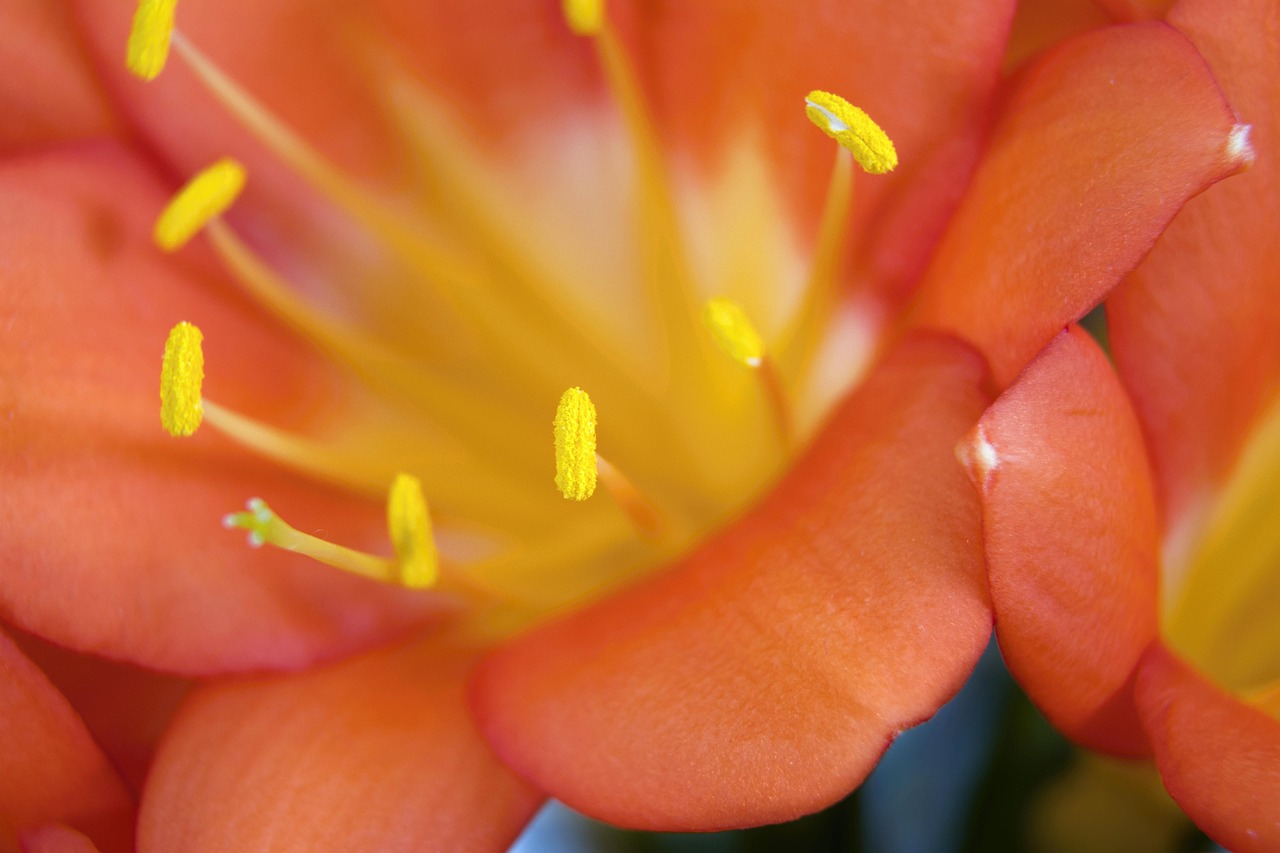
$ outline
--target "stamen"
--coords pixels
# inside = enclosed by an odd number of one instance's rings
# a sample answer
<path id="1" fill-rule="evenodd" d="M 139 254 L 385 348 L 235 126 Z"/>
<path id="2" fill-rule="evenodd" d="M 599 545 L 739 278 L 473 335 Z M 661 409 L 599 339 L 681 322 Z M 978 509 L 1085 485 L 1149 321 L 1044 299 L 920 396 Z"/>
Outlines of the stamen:
<path id="1" fill-rule="evenodd" d="M 419 480 L 405 473 L 398 473 L 388 495 L 388 528 L 399 562 L 401 584 L 411 588 L 426 588 L 434 584 L 438 575 L 438 556 L 432 534 L 430 517 Z"/>
<path id="2" fill-rule="evenodd" d="M 127 47 L 126 65 L 131 72 L 146 81 L 153 80 L 163 69 L 167 59 L 174 22 L 174 17 L 177 0 L 140 0 L 134 16 Z"/>
<path id="3" fill-rule="evenodd" d="M 839 96 L 820 90 L 813 90 L 806 97 L 806 113 L 812 122 L 840 144 L 851 151 L 855 159 L 864 170 L 872 174 L 883 174 L 894 169 L 898 162 L 896 151 L 890 138 L 866 113 Z"/>
<path id="4" fill-rule="evenodd" d="M 565 499 L 582 501 L 594 494 L 597 478 L 596 431 L 597 417 L 595 408 L 588 394 L 575 386 L 565 391 L 559 402 L 553 424 L 556 469 L 555 484 Z"/>
<path id="5" fill-rule="evenodd" d="M 563 0 L 563 9 L 567 24 L 574 33 L 581 36 L 594 36 L 599 34 L 603 26 L 604 14 L 604 0 Z"/>
<path id="6" fill-rule="evenodd" d="M 727 298 L 718 297 L 710 300 L 704 305 L 703 320 L 716 342 L 725 353 L 741 364 L 755 368 L 760 366 L 765 354 L 764 345 L 757 331 L 739 304 Z"/>
<path id="7" fill-rule="evenodd" d="M 768 402 L 779 438 L 784 448 L 790 448 L 794 431 L 791 404 L 774 361 L 765 349 L 762 339 L 742 307 L 732 300 L 718 296 L 708 301 L 704 307 L 703 319 L 719 347 L 739 364 L 752 368 L 759 380 Z"/>
<path id="8" fill-rule="evenodd" d="M 650 500 L 618 469 L 601 456 L 597 455 L 596 460 L 600 482 L 604 485 L 614 502 L 620 507 L 637 530 L 648 539 L 658 539 L 666 529 L 662 514 Z"/>
<path id="9" fill-rule="evenodd" d="M 223 158 L 202 171 L 189 181 L 168 204 L 154 225 L 153 237 L 158 246 L 165 251 L 174 251 L 182 246 L 211 220 L 220 215 L 235 201 L 245 185 L 246 174 L 243 166 L 231 158 Z"/>
<path id="10" fill-rule="evenodd" d="M 676 379 L 694 384 L 706 381 L 705 352 L 696 328 L 697 304 L 693 279 L 681 233 L 681 227 L 663 150 L 640 87 L 625 50 L 606 19 L 602 19 L 597 32 L 593 37 L 607 82 L 630 135 L 637 166 L 639 229 L 645 244 L 644 256 L 650 264 L 647 276 L 667 339 L 670 364 L 681 366 L 673 375 Z"/>
<path id="11" fill-rule="evenodd" d="M 200 426 L 203 416 L 201 397 L 204 364 L 201 331 L 193 324 L 183 321 L 174 326 L 167 337 L 163 355 L 160 386 L 162 427 L 173 437 L 187 437 L 193 435 Z"/>
<path id="12" fill-rule="evenodd" d="M 779 350 L 785 354 L 784 360 L 789 376 L 803 376 L 807 374 L 826 328 L 838 304 L 840 295 L 840 269 L 853 193 L 854 173 L 852 151 L 842 146 L 837 146 L 809 271 L 802 302 L 794 318 L 782 335 Z"/>
<path id="13" fill-rule="evenodd" d="M 618 468 L 596 453 L 596 409 L 585 391 L 575 387 L 565 391 L 558 406 L 554 422 L 556 465 L 556 486 L 566 499 L 582 501 L 594 494 L 598 478 L 640 533 L 648 538 L 657 538 L 664 529 L 663 517 L 655 506 Z"/>

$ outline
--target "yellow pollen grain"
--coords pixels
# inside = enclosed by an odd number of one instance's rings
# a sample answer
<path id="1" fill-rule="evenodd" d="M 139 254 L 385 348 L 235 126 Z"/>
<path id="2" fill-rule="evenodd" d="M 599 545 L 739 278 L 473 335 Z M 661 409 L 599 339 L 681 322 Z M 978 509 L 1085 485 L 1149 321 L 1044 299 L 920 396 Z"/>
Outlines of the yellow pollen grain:
<path id="1" fill-rule="evenodd" d="M 806 96 L 806 113 L 813 123 L 853 154 L 854 158 L 865 171 L 872 174 L 883 174 L 893 170 L 898 165 L 898 157 L 891 139 L 866 113 L 839 96 L 820 90 L 814 90 Z"/>
<path id="2" fill-rule="evenodd" d="M 702 319 L 719 347 L 732 358 L 741 364 L 752 367 L 759 367 L 766 353 L 761 337 L 741 306 L 729 298 L 717 297 L 706 302 L 703 310 Z"/>
<path id="3" fill-rule="evenodd" d="M 555 484 L 565 499 L 582 501 L 591 496 L 595 490 L 597 479 L 596 444 L 596 410 L 587 393 L 575 386 L 565 391 L 560 400 L 553 423 L 556 467 Z"/>
<path id="4" fill-rule="evenodd" d="M 126 65 L 130 72 L 144 80 L 150 81 L 157 77 L 164 68 L 168 55 L 177 0 L 140 0 L 135 13 L 127 46 Z"/>
<path id="5" fill-rule="evenodd" d="M 420 481 L 411 475 L 398 473 L 388 494 L 387 515 L 389 533 L 396 553 L 403 586 L 420 590 L 432 586 L 438 577 L 438 556 L 433 537 L 430 518 Z"/>
<path id="6" fill-rule="evenodd" d="M 174 326 L 168 336 L 163 353 L 160 390 L 162 427 L 173 437 L 186 437 L 195 433 L 202 421 L 201 391 L 204 369 L 201 331 L 193 324 L 183 321 Z"/>
<path id="7" fill-rule="evenodd" d="M 574 33 L 581 36 L 594 36 L 599 34 L 603 26 L 604 16 L 604 0 L 563 0 L 563 11 L 567 24 Z"/>
<path id="8" fill-rule="evenodd" d="M 233 204 L 245 185 L 246 173 L 243 166 L 232 158 L 222 158 L 193 177 L 171 200 L 155 223 L 153 237 L 157 245 L 165 251 L 174 251 L 182 246 L 212 219 L 220 215 Z"/>

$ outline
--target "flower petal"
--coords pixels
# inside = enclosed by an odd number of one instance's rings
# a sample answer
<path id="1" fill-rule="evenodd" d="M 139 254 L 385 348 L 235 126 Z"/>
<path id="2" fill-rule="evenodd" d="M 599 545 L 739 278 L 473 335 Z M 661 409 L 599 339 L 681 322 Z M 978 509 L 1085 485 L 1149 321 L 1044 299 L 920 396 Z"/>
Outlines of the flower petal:
<path id="1" fill-rule="evenodd" d="M 124 786 L 70 705 L 33 663 L 0 630 L 0 740 L 5 746 L 0 752 L 0 846 L 14 845 L 17 835 L 52 822 L 63 822 L 90 834 L 107 850 L 124 850 L 131 847 L 133 804 Z"/>
<path id="2" fill-rule="evenodd" d="M 1261 156 L 1250 170 L 1188 203 L 1143 262 L 1108 303 L 1108 317 L 1115 358 L 1149 438 L 1161 500 L 1172 528 L 1228 475 L 1255 418 L 1280 384 L 1280 302 L 1275 293 L 1280 271 L 1280 246 L 1274 238 L 1274 223 L 1280 220 L 1280 163 L 1274 155 L 1280 143 L 1280 106 L 1276 98 L 1276 80 L 1280 78 L 1280 12 L 1270 0 L 1250 0 L 1236 3 L 1182 2 L 1171 19 L 1205 55 L 1241 120 L 1252 125 L 1250 137 Z"/>
<path id="3" fill-rule="evenodd" d="M 786 820 L 823 807 L 847 793 L 864 778 L 896 733 L 927 718 L 959 688 L 989 639 L 990 615 L 979 556 L 976 503 L 951 450 L 984 403 L 984 367 L 969 349 L 946 337 L 915 337 L 896 349 L 833 418 L 809 451 L 763 503 L 660 576 L 510 642 L 480 664 L 471 698 L 481 728 L 506 762 L 568 805 L 610 822 L 648 829 L 703 830 Z"/>
<path id="4" fill-rule="evenodd" d="M 1091 747 L 1123 754 L 1141 754 L 1145 749 L 1129 695 L 1132 668 L 1157 631 L 1157 522 L 1141 434 L 1122 390 L 1104 355 L 1081 328 L 1074 326 L 1058 337 L 990 408 L 959 449 L 982 496 L 984 533 L 998 638 L 1010 670 L 1051 721 L 1072 739 Z"/>
<path id="5" fill-rule="evenodd" d="M 990 144 L 987 155 L 930 268 L 920 294 L 915 323 L 952 330 L 979 347 L 991 360 L 996 380 L 1004 386 L 1063 325 L 1082 316 L 1140 260 L 1185 200 L 1242 166 L 1227 147 L 1235 121 L 1203 61 L 1191 43 L 1167 25 L 1156 23 L 1112 27 L 1091 32 L 1059 47 L 1031 69 Z"/>
<path id="6" fill-rule="evenodd" d="M 188 673 L 299 665 L 383 640 L 421 620 L 434 607 L 431 598 L 378 586 L 279 551 L 251 552 L 240 537 L 220 528 L 219 519 L 251 496 L 262 495 L 286 517 L 357 547 L 388 548 L 381 508 L 283 474 L 265 461 L 255 460 L 217 435 L 203 433 L 183 444 L 163 434 L 158 423 L 158 369 L 167 327 L 181 318 L 203 324 L 209 341 L 210 397 L 282 424 L 316 412 L 326 395 L 341 395 L 334 378 L 290 341 L 287 331 L 262 319 L 210 270 L 208 256 L 186 255 L 182 264 L 168 265 L 148 241 L 151 219 L 164 202 L 152 177 L 113 146 L 10 161 L 0 171 L 0 310 L 8 329 L 0 341 L 0 438 L 7 450 L 0 463 L 5 487 L 0 502 L 6 570 L 0 574 L 0 612 L 26 630 L 69 647 Z"/>
<path id="7" fill-rule="evenodd" d="M 1280 722 L 1217 688 L 1162 646 L 1155 643 L 1141 661 L 1136 687 L 1136 700 L 1166 788 L 1188 815 L 1217 842 L 1239 853 L 1258 853 L 1280 849 Z"/>
<path id="8" fill-rule="evenodd" d="M 105 93 L 94 79 L 88 58 L 73 31 L 67 7 L 62 3 L 45 0 L 4 0 L 0 5 L 0 67 L 5 69 L 0 81 L 0 151 L 73 138 L 112 134 L 118 129 Z"/>
<path id="9" fill-rule="evenodd" d="M 542 797 L 499 765 L 465 713 L 464 685 L 477 653 L 428 638 L 304 674 L 213 686 L 196 692 L 184 707 L 163 745 L 143 800 L 139 823 L 141 851 L 297 850 L 350 849 L 388 851 L 505 849 L 541 803 Z"/>

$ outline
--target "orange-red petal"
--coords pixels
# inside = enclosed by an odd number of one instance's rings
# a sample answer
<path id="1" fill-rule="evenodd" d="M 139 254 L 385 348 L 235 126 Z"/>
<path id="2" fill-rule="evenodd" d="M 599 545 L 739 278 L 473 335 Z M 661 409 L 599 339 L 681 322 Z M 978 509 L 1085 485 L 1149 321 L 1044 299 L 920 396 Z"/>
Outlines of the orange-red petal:
<path id="1" fill-rule="evenodd" d="M 1242 166 L 1227 149 L 1235 119 L 1198 52 L 1187 39 L 1163 23 L 1118 26 L 1090 32 L 1061 46 L 1032 67 L 998 128 L 966 198 L 951 224 L 922 286 L 914 322 L 955 331 L 989 356 L 997 382 L 1005 385 L 1063 325 L 1082 316 L 1139 262 L 1185 200 Z"/>
<path id="2" fill-rule="evenodd" d="M 509 765 L 574 808 L 615 823 L 639 828 L 701 830 L 782 821 L 821 808 L 857 786 L 898 732 L 927 718 L 959 688 L 988 640 L 991 620 L 980 555 L 976 499 L 953 455 L 954 442 L 984 406 L 984 364 L 966 347 L 943 337 L 912 337 L 894 351 L 837 412 L 811 448 L 765 501 L 663 574 L 506 644 L 482 663 L 473 682 L 472 705 L 484 733 Z"/>
<path id="3" fill-rule="evenodd" d="M 1238 853 L 1263 853 L 1280 849 L 1280 722 L 1218 688 L 1158 643 L 1153 645 L 1141 661 L 1136 686 L 1136 699 L 1166 789 L 1194 821 L 1217 842 Z"/>
<path id="4" fill-rule="evenodd" d="M 1280 71 L 1280 9 L 1269 0 L 1223 4 L 1210 1 L 1180 3 L 1170 18 L 1203 52 L 1241 121 L 1252 125 L 1250 137 L 1259 154 L 1253 168 L 1189 202 L 1163 235 L 1151 254 L 1107 303 L 1114 356 L 1148 435 L 1163 506 L 1172 525 L 1227 476 L 1255 418 L 1280 385 L 1280 241 L 1275 240 L 1275 223 L 1280 220 L 1280 101 L 1276 95 Z"/>
<path id="5" fill-rule="evenodd" d="M 221 402 L 286 425 L 314 413 L 340 390 L 334 376 L 291 341 L 282 326 L 264 320 L 216 274 L 206 253 L 188 253 L 176 263 L 163 258 L 146 236 L 165 198 L 151 175 L 112 145 L 8 161 L 0 170 L 0 306 L 7 330 L 0 340 L 0 441 L 7 450 L 1 460 L 0 519 L 6 570 L 0 573 L 0 612 L 25 630 L 71 647 L 174 671 L 212 672 L 243 668 L 297 666 L 382 641 L 420 621 L 433 607 L 429 599 L 327 570 L 297 555 L 247 548 L 242 537 L 222 529 L 219 520 L 254 495 L 262 496 L 287 518 L 357 547 L 387 548 L 382 507 L 284 474 L 207 430 L 185 442 L 165 436 L 158 423 L 158 371 L 166 330 L 179 319 L 204 327 L 210 366 L 207 393 Z"/>
<path id="6" fill-rule="evenodd" d="M 1085 745 L 1120 754 L 1142 754 L 1146 748 L 1132 708 L 1130 677 L 1135 663 L 1157 631 L 1157 521 L 1145 453 L 1136 420 L 1105 356 L 1083 331 L 1074 326 L 1054 340 L 982 418 L 959 449 L 982 496 L 984 537 L 998 639 L 1010 670 L 1051 721 L 1068 736 Z"/>
<path id="7" fill-rule="evenodd" d="M 70 705 L 34 664 L 0 630 L 0 742 L 5 745 L 0 751 L 0 849 L 13 846 L 21 834 L 53 822 L 64 823 L 91 834 L 105 850 L 122 851 L 131 846 L 133 803 L 124 786 Z"/>
<path id="8" fill-rule="evenodd" d="M 117 133 L 118 127 L 105 92 L 94 78 L 90 63 L 74 30 L 67 5 L 49 0 L 3 0 L 0 4 L 0 65 L 4 70 L 0 82 L 0 152 L 68 139 Z"/>
<path id="9" fill-rule="evenodd" d="M 507 771 L 490 752 L 465 711 L 464 686 L 477 652 L 427 638 L 303 674 L 207 687 L 191 696 L 163 744 L 144 796 L 139 822 L 140 851 L 337 850 L 505 850 L 543 798 Z"/>

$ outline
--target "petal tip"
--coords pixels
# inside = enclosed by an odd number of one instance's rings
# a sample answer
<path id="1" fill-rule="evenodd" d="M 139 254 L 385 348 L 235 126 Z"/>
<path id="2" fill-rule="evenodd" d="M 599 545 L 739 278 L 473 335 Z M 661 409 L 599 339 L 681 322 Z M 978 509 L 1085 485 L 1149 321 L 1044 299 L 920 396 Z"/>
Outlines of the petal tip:
<path id="1" fill-rule="evenodd" d="M 956 458 L 964 468 L 974 485 L 981 491 L 985 491 L 991 474 L 998 468 L 1001 460 L 994 447 L 988 440 L 984 424 L 979 423 L 962 439 L 955 449 Z"/>
<path id="2" fill-rule="evenodd" d="M 1236 166 L 1239 171 L 1244 171 L 1250 168 L 1255 161 L 1256 155 L 1251 140 L 1252 125 L 1237 123 L 1232 128 L 1228 136 L 1225 152 L 1228 162 Z"/>

